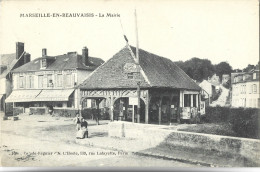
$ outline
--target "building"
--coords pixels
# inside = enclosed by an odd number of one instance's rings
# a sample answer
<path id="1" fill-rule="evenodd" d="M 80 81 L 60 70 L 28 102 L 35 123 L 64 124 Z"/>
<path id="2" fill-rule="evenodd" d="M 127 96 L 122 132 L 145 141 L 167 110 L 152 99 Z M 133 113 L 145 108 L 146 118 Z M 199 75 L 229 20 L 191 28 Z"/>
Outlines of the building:
<path id="1" fill-rule="evenodd" d="M 222 85 L 228 85 L 230 81 L 230 75 L 228 74 L 223 74 L 222 77 Z"/>
<path id="2" fill-rule="evenodd" d="M 182 70 L 170 60 L 148 52 L 141 49 L 139 49 L 140 67 L 136 62 L 136 48 L 127 45 L 106 62 L 93 72 L 79 87 L 80 89 L 81 103 L 84 107 L 84 101 L 88 99 L 92 99 L 96 100 L 98 106 L 100 102 L 104 101 L 111 120 L 120 120 L 145 123 L 169 123 L 178 118 L 185 119 L 197 114 L 199 110 L 200 100 L 200 92 L 201 88 Z M 140 118 L 138 117 L 136 112 L 138 103 L 137 94 L 137 84 L 140 84 Z"/>
<path id="3" fill-rule="evenodd" d="M 207 100 L 207 103 L 205 104 L 210 105 L 208 104 L 212 103 L 213 97 L 215 97 L 217 93 L 216 92 L 216 86 L 206 80 L 203 80 L 199 85 L 204 91 L 202 91 L 203 94 L 202 95 L 205 100 Z M 206 93 L 204 93 L 205 90 Z"/>
<path id="4" fill-rule="evenodd" d="M 256 69 L 249 72 L 233 73 L 231 75 L 233 79 L 231 82 L 232 84 L 232 107 L 239 107 L 254 108 L 258 108 L 260 107 L 259 84 L 259 69 Z"/>
<path id="5" fill-rule="evenodd" d="M 11 70 L 12 70 L 25 64 L 29 62 L 30 60 L 30 54 L 25 52 L 24 49 L 24 43 L 20 42 L 17 42 L 16 45 L 16 53 L 10 54 L 1 54 L 0 57 L 0 97 L 1 101 L 0 108 L 1 111 L 5 111 L 7 113 L 12 113 L 12 104 L 5 104 L 5 99 L 11 94 L 12 90 L 12 79 Z"/>
<path id="6" fill-rule="evenodd" d="M 6 102 L 14 102 L 14 113 L 17 114 L 21 113 L 40 114 L 48 113 L 49 110 L 53 110 L 56 114 L 73 116 L 77 112 L 79 107 L 78 97 L 78 91 L 75 87 L 79 84 L 99 66 L 104 62 L 102 59 L 88 56 L 88 50 L 85 46 L 82 50 L 82 55 L 77 54 L 77 52 L 68 52 L 67 54 L 55 56 L 47 56 L 47 49 L 42 49 L 42 57 L 34 59 L 34 60 L 22 66 L 12 70 L 13 80 L 13 92 L 6 100 Z"/>
<path id="7" fill-rule="evenodd" d="M 219 91 L 220 87 L 220 82 L 221 84 L 219 76 L 215 74 L 213 76 L 208 78 L 208 82 L 209 82 L 213 85 L 214 85 L 217 92 Z"/>

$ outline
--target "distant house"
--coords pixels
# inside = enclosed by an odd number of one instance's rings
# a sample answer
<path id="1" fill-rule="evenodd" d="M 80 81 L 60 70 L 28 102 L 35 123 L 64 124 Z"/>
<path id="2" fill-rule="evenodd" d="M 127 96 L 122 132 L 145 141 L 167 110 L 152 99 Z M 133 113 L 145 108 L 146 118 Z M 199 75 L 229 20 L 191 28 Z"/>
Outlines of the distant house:
<path id="1" fill-rule="evenodd" d="M 85 46 L 82 50 L 82 55 L 77 54 L 77 52 L 69 52 L 66 54 L 54 56 L 47 56 L 47 49 L 42 49 L 42 57 L 37 58 L 30 62 L 22 66 L 12 70 L 13 87 L 13 92 L 5 101 L 14 103 L 15 114 L 21 113 L 40 114 L 48 113 L 49 110 L 53 110 L 55 113 L 63 115 L 75 115 L 79 107 L 79 93 L 76 87 L 79 84 L 99 66 L 104 62 L 102 59 L 88 56 L 88 50 Z"/>
<path id="2" fill-rule="evenodd" d="M 213 85 L 215 86 L 215 90 L 218 92 L 220 88 L 220 84 L 221 84 L 219 76 L 218 77 L 215 73 L 213 76 L 208 78 L 208 82 L 209 82 Z"/>
<path id="3" fill-rule="evenodd" d="M 222 85 L 228 84 L 229 81 L 230 83 L 230 75 L 228 74 L 223 74 L 222 77 Z"/>
<path id="4" fill-rule="evenodd" d="M 189 119 L 189 117 L 198 113 L 200 105 L 200 94 L 201 88 L 181 69 L 169 59 L 156 55 L 141 49 L 139 49 L 140 66 L 136 64 L 136 48 L 131 46 L 126 46 L 118 52 L 110 59 L 94 71 L 79 87 L 80 88 L 81 102 L 83 102 L 87 99 L 95 99 L 98 104 L 103 101 L 109 111 L 110 119 L 146 123 L 170 123 L 175 117 L 178 118 Z M 140 84 L 140 122 L 138 119 L 137 112 L 137 84 Z M 138 74 L 138 70 L 140 70 L 140 75 Z"/>
<path id="5" fill-rule="evenodd" d="M 1 54 L 0 57 L 0 96 L 1 100 L 0 109 L 2 111 L 6 111 L 6 113 L 11 113 L 12 111 L 12 104 L 6 104 L 6 107 L 5 104 L 5 99 L 11 94 L 13 86 L 12 82 L 12 78 L 11 71 L 12 70 L 25 64 L 29 62 L 30 60 L 30 54 L 25 52 L 24 49 L 24 43 L 20 42 L 17 42 L 16 45 L 16 53 L 10 54 Z"/>
<path id="6" fill-rule="evenodd" d="M 202 95 L 206 100 L 207 98 L 209 102 L 208 102 L 209 104 L 213 102 L 212 101 L 213 98 L 216 94 L 216 86 L 209 82 L 210 81 L 204 80 L 198 85 L 202 88 L 202 89 L 206 91 L 206 93 Z"/>
<path id="7" fill-rule="evenodd" d="M 259 79 L 259 68 L 257 69 L 255 69 L 249 72 L 232 73 L 231 75 L 233 80 L 231 80 L 232 92 L 232 107 L 238 107 L 255 108 L 259 108 L 260 106 Z"/>

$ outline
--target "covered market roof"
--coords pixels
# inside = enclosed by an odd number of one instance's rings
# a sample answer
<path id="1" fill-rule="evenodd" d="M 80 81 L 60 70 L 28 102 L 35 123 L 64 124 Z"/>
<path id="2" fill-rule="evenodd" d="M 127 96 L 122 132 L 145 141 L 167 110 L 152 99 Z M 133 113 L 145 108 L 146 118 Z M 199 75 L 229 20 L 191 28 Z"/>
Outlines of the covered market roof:
<path id="1" fill-rule="evenodd" d="M 178 89 L 199 90 L 201 89 L 187 74 L 169 59 L 153 54 L 139 48 L 139 54 L 141 73 L 140 79 L 141 83 L 141 88 L 173 88 Z M 106 62 L 95 70 L 79 87 L 82 89 L 104 89 L 127 88 L 136 88 L 137 81 L 134 79 L 129 79 L 124 69 L 124 65 L 127 63 L 135 63 L 134 57 L 130 54 L 136 52 L 136 48 L 131 46 L 126 46 L 122 49 Z"/>

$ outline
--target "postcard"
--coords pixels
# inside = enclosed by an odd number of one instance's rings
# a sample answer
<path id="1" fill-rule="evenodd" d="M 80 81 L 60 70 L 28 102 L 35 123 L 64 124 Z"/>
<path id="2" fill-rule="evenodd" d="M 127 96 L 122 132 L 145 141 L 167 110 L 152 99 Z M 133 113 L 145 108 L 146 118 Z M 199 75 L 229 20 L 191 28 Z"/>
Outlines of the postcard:
<path id="1" fill-rule="evenodd" d="M 213 169 L 217 167 L 259 167 L 260 140 L 259 121 L 260 94 L 259 89 L 259 0 L 253 0 L 163 0 L 159 1 L 115 0 L 35 0 L 0 0 L 0 64 L 1 132 L 0 159 L 1 167 L 42 167 L 47 168 L 63 167 L 102 170 L 111 168 L 132 170 L 145 169 L 175 170 L 179 169 L 194 170 L 202 168 Z"/>

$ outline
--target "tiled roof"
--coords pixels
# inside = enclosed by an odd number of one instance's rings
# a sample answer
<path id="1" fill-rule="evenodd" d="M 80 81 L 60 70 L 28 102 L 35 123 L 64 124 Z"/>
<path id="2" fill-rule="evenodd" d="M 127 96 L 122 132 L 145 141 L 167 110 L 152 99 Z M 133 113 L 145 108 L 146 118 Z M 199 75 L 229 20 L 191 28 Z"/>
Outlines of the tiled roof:
<path id="1" fill-rule="evenodd" d="M 231 73 L 231 77 L 232 75 L 233 74 L 234 76 L 232 82 L 232 84 L 243 83 L 254 81 L 259 81 L 259 70 L 253 70 L 250 72 L 248 72 L 244 73 L 246 72 L 236 73 L 235 74 L 233 73 Z M 238 79 L 235 83 L 235 80 L 234 79 L 238 77 L 240 77 L 240 79 Z M 255 79 L 253 76 L 254 72 L 255 74 Z"/>
<path id="2" fill-rule="evenodd" d="M 0 57 L 0 65 L 9 66 L 12 62 L 12 61 L 16 59 L 16 54 L 14 53 L 12 54 L 1 54 Z"/>
<path id="3" fill-rule="evenodd" d="M 181 89 L 196 90 L 200 90 L 200 87 L 181 69 L 176 65 L 171 60 L 148 52 L 141 49 L 139 49 L 140 66 L 143 71 L 141 78 L 141 88 L 172 88 Z M 134 63 L 134 60 L 129 49 L 125 47 L 117 53 L 110 59 L 94 71 L 79 87 L 83 89 L 102 89 L 125 88 L 136 88 L 136 81 L 127 78 L 126 74 L 124 73 L 123 68 L 124 64 L 129 63 Z M 135 47 L 131 47 L 133 54 L 136 50 Z"/>
<path id="4" fill-rule="evenodd" d="M 13 68 L 17 62 L 18 60 L 16 58 L 16 54 L 15 53 L 11 54 L 1 54 L 0 57 L 0 65 L 8 67 L 4 69 L 6 70 L 0 72 L 0 78 L 2 78 L 6 77 L 6 76 Z"/>
<path id="5" fill-rule="evenodd" d="M 49 57 L 51 56 L 45 57 L 41 57 L 34 60 L 12 71 L 13 72 L 25 72 L 30 71 L 49 70 L 57 70 L 76 69 L 80 69 L 89 70 L 93 71 L 94 70 L 104 62 L 102 59 L 94 57 L 89 57 L 90 64 L 86 66 L 82 63 L 82 56 L 77 54 L 78 53 L 72 53 L 70 54 L 66 54 L 57 56 Z M 43 58 L 53 59 L 53 62 L 45 69 L 40 69 L 40 60 Z"/>

